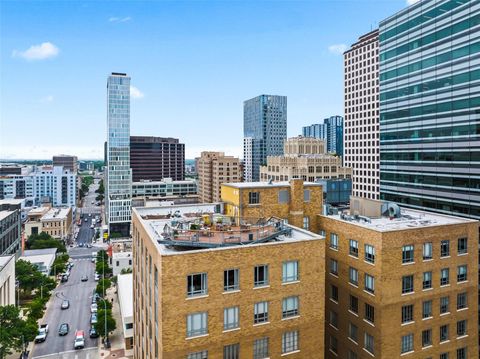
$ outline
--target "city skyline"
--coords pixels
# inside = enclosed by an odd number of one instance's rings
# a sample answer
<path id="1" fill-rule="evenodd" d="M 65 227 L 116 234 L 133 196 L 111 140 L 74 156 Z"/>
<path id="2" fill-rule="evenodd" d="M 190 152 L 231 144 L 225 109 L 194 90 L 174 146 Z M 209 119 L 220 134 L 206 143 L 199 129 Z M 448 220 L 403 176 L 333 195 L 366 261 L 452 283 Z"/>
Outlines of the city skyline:
<path id="1" fill-rule="evenodd" d="M 288 137 L 297 135 L 303 126 L 332 115 L 343 115 L 342 87 L 343 67 L 342 52 L 355 41 L 358 34 L 378 26 L 378 21 L 406 6 L 405 0 L 387 1 L 334 2 L 294 2 L 258 3 L 186 2 L 176 3 L 166 2 L 150 3 L 148 13 L 139 5 L 130 2 L 118 4 L 114 13 L 107 4 L 53 2 L 40 5 L 36 2 L 2 2 L 1 86 L 0 159 L 46 159 L 61 153 L 76 155 L 81 159 L 103 159 L 103 134 L 105 130 L 104 79 L 111 71 L 128 72 L 132 77 L 132 135 L 148 135 L 178 138 L 185 143 L 186 158 L 194 158 L 203 150 L 220 150 L 229 155 L 242 156 L 242 104 L 246 99 L 263 94 L 287 96 L 289 103 Z M 214 148 L 210 148 L 208 137 L 217 132 L 225 133 Z M 88 136 L 78 137 L 75 129 L 86 130 Z M 20 130 L 25 141 L 20 145 L 19 136 Z M 131 49 L 120 55 L 117 49 Z M 86 24 L 82 29 L 81 39 L 77 29 Z M 44 138 L 43 143 L 35 143 L 38 138 Z M 277 51 L 281 56 L 271 57 Z"/>

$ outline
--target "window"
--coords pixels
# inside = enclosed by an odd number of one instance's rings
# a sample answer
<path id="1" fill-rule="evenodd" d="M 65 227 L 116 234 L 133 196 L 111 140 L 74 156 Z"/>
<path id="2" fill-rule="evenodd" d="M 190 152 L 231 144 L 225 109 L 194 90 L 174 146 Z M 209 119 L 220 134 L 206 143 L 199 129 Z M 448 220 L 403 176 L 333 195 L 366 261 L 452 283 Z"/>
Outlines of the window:
<path id="1" fill-rule="evenodd" d="M 282 280 L 284 283 L 289 282 L 297 281 L 299 280 L 298 273 L 298 261 L 289 261 L 283 263 Z"/>
<path id="2" fill-rule="evenodd" d="M 330 273 L 336 275 L 338 275 L 338 261 L 334 259 L 330 259 Z"/>
<path id="3" fill-rule="evenodd" d="M 309 218 L 310 217 L 306 216 L 304 217 L 303 218 L 303 229 L 308 230 L 309 230 Z"/>
<path id="4" fill-rule="evenodd" d="M 310 197 L 311 191 L 307 189 L 304 189 L 304 202 L 310 202 Z"/>
<path id="5" fill-rule="evenodd" d="M 402 336 L 401 341 L 401 353 L 405 353 L 408 352 L 413 351 L 413 334 L 408 334 L 404 336 Z"/>
<path id="6" fill-rule="evenodd" d="M 357 314 L 358 314 L 358 298 L 352 295 L 350 295 L 349 300 L 349 309 L 353 312 Z"/>
<path id="7" fill-rule="evenodd" d="M 440 314 L 444 314 L 449 312 L 449 297 L 447 296 L 440 298 Z"/>
<path id="8" fill-rule="evenodd" d="M 265 337 L 260 339 L 256 339 L 254 342 L 253 349 L 254 353 L 253 355 L 254 359 L 264 359 L 269 357 L 269 337 Z"/>
<path id="9" fill-rule="evenodd" d="M 450 244 L 449 240 L 443 240 L 442 242 L 441 240 L 441 245 L 440 249 L 441 249 L 440 255 L 441 257 L 445 257 L 450 255 Z"/>
<path id="10" fill-rule="evenodd" d="M 333 301 L 338 302 L 338 287 L 334 285 L 331 285 L 330 288 L 330 299 L 335 300 Z"/>
<path id="11" fill-rule="evenodd" d="M 374 307 L 370 305 L 367 303 L 365 303 L 365 319 L 370 322 L 373 323 L 374 323 L 375 315 Z"/>
<path id="12" fill-rule="evenodd" d="M 338 328 L 338 314 L 334 311 L 330 311 L 329 314 L 329 322 L 333 327 Z"/>
<path id="13" fill-rule="evenodd" d="M 375 288 L 374 283 L 374 277 L 370 275 L 365 273 L 364 282 L 365 285 L 364 288 L 367 292 L 374 293 Z"/>
<path id="14" fill-rule="evenodd" d="M 449 268 L 444 268 L 442 269 L 441 270 L 440 281 L 440 285 L 448 285 L 449 283 Z"/>
<path id="15" fill-rule="evenodd" d="M 462 309 L 467 308 L 467 293 L 465 292 L 461 293 L 458 293 L 457 296 L 457 310 L 458 310 Z"/>
<path id="16" fill-rule="evenodd" d="M 224 271 L 224 291 L 226 292 L 230 291 L 239 290 L 239 270 L 237 269 L 230 269 Z"/>
<path id="17" fill-rule="evenodd" d="M 187 359 L 208 359 L 208 351 L 204 350 L 206 351 L 202 351 L 188 354 L 187 357 Z"/>
<path id="18" fill-rule="evenodd" d="M 238 344 L 233 344 L 224 346 L 224 350 L 223 359 L 240 359 L 239 350 L 239 344 L 237 343 Z"/>
<path id="19" fill-rule="evenodd" d="M 432 317 L 432 301 L 430 300 L 426 301 L 424 301 L 422 307 L 422 318 L 428 318 Z"/>
<path id="20" fill-rule="evenodd" d="M 200 313 L 195 313 L 187 315 L 187 337 L 192 337 L 207 334 L 208 330 L 207 323 L 207 312 L 198 312 Z"/>
<path id="21" fill-rule="evenodd" d="M 467 238 L 465 237 L 461 238 L 459 238 L 457 244 L 457 253 L 459 254 L 463 254 L 467 253 Z"/>
<path id="22" fill-rule="evenodd" d="M 370 335 L 367 333 L 365 333 L 364 342 L 364 346 L 365 350 L 366 350 L 372 354 L 374 354 L 374 337 Z"/>
<path id="23" fill-rule="evenodd" d="M 402 318 L 401 323 L 413 322 L 413 305 L 405 305 L 407 306 L 402 306 L 402 312 L 401 310 Z"/>
<path id="24" fill-rule="evenodd" d="M 440 359 L 448 359 L 449 357 L 449 353 L 444 353 L 440 354 Z"/>
<path id="25" fill-rule="evenodd" d="M 355 257 L 358 257 L 358 241 L 350 239 L 349 242 L 349 254 Z"/>
<path id="26" fill-rule="evenodd" d="M 457 282 L 462 282 L 467 280 L 467 265 L 462 265 L 457 267 Z"/>
<path id="27" fill-rule="evenodd" d="M 376 262 L 375 261 L 375 249 L 373 246 L 366 244 L 365 245 L 365 261 L 372 263 Z"/>
<path id="28" fill-rule="evenodd" d="M 467 359 L 467 348 L 465 347 L 463 348 L 461 348 L 457 349 L 457 359 Z"/>
<path id="29" fill-rule="evenodd" d="M 430 271 L 428 272 L 424 272 L 423 275 L 423 289 L 427 289 L 432 288 L 432 272 Z"/>
<path id="30" fill-rule="evenodd" d="M 463 336 L 467 334 L 467 322 L 466 320 L 462 320 L 457 322 L 457 336 Z"/>
<path id="31" fill-rule="evenodd" d="M 254 268 L 254 286 L 256 287 L 268 285 L 269 281 L 268 276 L 268 265 L 259 265 Z"/>
<path id="32" fill-rule="evenodd" d="M 291 332 L 287 332 L 283 333 L 282 338 L 282 354 L 288 353 L 290 352 L 297 351 L 298 349 L 298 331 L 289 331 Z"/>
<path id="33" fill-rule="evenodd" d="M 410 263 L 414 262 L 414 246 L 412 245 L 406 245 L 402 247 L 402 263 Z"/>
<path id="34" fill-rule="evenodd" d="M 428 242 L 423 244 L 423 260 L 429 260 L 433 258 L 432 242 Z"/>
<path id="35" fill-rule="evenodd" d="M 254 308 L 254 324 L 268 322 L 268 302 L 264 301 L 265 302 L 261 302 L 255 303 Z"/>
<path id="36" fill-rule="evenodd" d="M 329 350 L 334 353 L 337 354 L 338 354 L 338 342 L 337 338 L 331 335 L 329 337 Z"/>
<path id="37" fill-rule="evenodd" d="M 348 354 L 347 359 L 358 359 L 358 357 L 356 353 L 351 350 L 349 350 Z"/>
<path id="38" fill-rule="evenodd" d="M 402 276 L 402 294 L 414 292 L 414 279 L 413 275 Z"/>
<path id="39" fill-rule="evenodd" d="M 422 330 L 422 347 L 432 346 L 432 329 Z"/>
<path id="40" fill-rule="evenodd" d="M 356 342 L 358 341 L 358 327 L 352 323 L 349 323 L 349 338 Z"/>
<path id="41" fill-rule="evenodd" d="M 259 204 L 260 202 L 260 193 L 258 192 L 249 192 L 249 204 Z"/>
<path id="42" fill-rule="evenodd" d="M 445 341 L 449 339 L 449 324 L 440 326 L 440 342 L 441 342 Z"/>
<path id="43" fill-rule="evenodd" d="M 353 285 L 358 285 L 358 272 L 356 268 L 350 267 L 349 270 L 349 279 L 350 283 L 355 284 Z"/>
<path id="44" fill-rule="evenodd" d="M 338 250 L 338 235 L 334 233 L 331 233 L 330 236 L 330 248 Z"/>
<path id="45" fill-rule="evenodd" d="M 240 307 L 236 306 L 235 307 L 231 307 L 227 308 L 224 309 L 224 330 L 228 330 L 236 328 L 240 327 L 239 326 L 239 308 Z"/>
<path id="46" fill-rule="evenodd" d="M 192 297 L 202 295 L 206 295 L 207 293 L 207 274 L 205 273 L 198 273 L 196 274 L 192 274 L 187 276 L 187 295 L 188 297 Z"/>
<path id="47" fill-rule="evenodd" d="M 284 298 L 282 304 L 282 318 L 287 318 L 297 316 L 299 315 L 299 300 L 298 296 L 292 296 L 290 297 Z"/>
<path id="48" fill-rule="evenodd" d="M 289 191 L 287 190 L 279 190 L 278 195 L 278 203 L 282 204 L 283 203 L 288 203 L 290 200 L 289 195 Z"/>

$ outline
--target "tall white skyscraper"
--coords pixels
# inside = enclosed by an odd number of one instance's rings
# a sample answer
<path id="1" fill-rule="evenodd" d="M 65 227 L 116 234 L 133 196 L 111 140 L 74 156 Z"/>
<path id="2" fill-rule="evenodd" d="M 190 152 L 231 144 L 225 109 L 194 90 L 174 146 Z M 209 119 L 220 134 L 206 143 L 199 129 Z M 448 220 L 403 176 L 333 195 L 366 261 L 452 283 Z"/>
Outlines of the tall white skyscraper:
<path id="1" fill-rule="evenodd" d="M 106 157 L 107 161 L 106 166 L 106 216 L 109 228 L 110 235 L 115 234 L 123 236 L 129 236 L 131 219 L 132 175 L 130 164 L 130 78 L 124 73 L 113 73 L 108 77 L 107 86 L 107 138 Z"/>

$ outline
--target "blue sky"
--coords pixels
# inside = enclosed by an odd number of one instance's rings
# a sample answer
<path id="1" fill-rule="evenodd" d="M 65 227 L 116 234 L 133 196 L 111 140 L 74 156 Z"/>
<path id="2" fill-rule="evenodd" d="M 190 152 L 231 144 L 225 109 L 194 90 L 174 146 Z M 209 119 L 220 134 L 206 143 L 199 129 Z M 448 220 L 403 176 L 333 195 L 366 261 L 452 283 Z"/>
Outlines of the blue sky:
<path id="1" fill-rule="evenodd" d="M 204 150 L 221 150 L 241 157 L 243 130 L 243 101 L 263 93 L 288 96 L 288 136 L 300 135 L 302 126 L 317 122 L 330 115 L 343 114 L 343 59 L 339 50 L 356 41 L 359 36 L 378 26 L 378 22 L 408 5 L 405 0 L 223 1 L 45 1 L 3 0 L 0 6 L 0 159 L 36 158 L 47 159 L 58 153 L 76 154 L 81 158 L 103 158 L 103 143 L 106 137 L 106 78 L 111 71 L 126 72 L 132 77 L 131 134 L 176 137 L 186 144 L 186 158 L 192 158 Z"/>

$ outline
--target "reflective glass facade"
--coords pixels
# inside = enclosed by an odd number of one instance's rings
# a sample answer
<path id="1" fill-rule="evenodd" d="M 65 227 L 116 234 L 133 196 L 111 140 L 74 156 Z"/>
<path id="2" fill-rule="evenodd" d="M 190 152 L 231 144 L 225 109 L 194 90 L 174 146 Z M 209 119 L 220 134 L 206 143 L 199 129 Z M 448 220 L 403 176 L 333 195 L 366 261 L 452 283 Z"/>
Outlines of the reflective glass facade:
<path id="1" fill-rule="evenodd" d="M 416 208 L 429 208 L 442 213 L 457 214 L 480 219 L 480 2 L 464 0 L 449 1 L 441 0 L 424 0 L 400 12 L 380 24 L 380 163 L 381 175 L 380 184 L 381 198 Z"/>
<path id="2" fill-rule="evenodd" d="M 124 74 L 113 73 L 108 77 L 107 86 L 107 127 L 108 131 L 107 140 L 107 169 L 106 173 L 107 181 L 107 188 L 106 207 L 108 224 L 110 233 L 114 232 L 119 233 L 123 236 L 128 236 L 131 218 L 132 176 L 130 165 L 130 78 Z"/>

